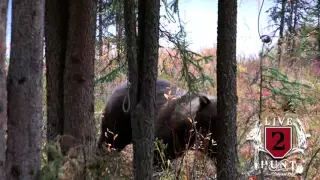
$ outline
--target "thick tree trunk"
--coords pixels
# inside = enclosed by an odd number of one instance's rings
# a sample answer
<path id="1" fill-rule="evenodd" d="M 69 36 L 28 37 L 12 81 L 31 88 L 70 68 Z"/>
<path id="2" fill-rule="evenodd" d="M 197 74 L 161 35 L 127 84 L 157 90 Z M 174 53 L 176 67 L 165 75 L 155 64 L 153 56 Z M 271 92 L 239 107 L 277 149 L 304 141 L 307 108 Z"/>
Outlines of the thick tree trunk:
<path id="1" fill-rule="evenodd" d="M 69 135 L 81 141 L 81 142 L 85 147 L 87 155 L 90 155 L 95 145 L 95 134 L 96 130 L 94 124 L 94 68 L 95 46 L 96 13 L 97 9 L 97 5 L 95 0 L 70 0 L 69 5 L 69 21 L 67 45 L 67 51 L 65 67 L 64 82 L 64 134 Z"/>
<path id="2" fill-rule="evenodd" d="M 41 167 L 42 137 L 42 122 L 43 118 L 42 101 L 43 57 L 43 35 L 44 13 L 44 0 L 12 0 L 12 34 L 11 47 L 10 62 L 8 74 L 8 130 L 6 166 L 7 180 L 14 179 L 38 179 L 39 171 Z"/>
<path id="3" fill-rule="evenodd" d="M 5 135 L 6 133 L 5 126 L 7 122 L 7 97 L 6 78 L 6 72 L 5 70 L 6 66 L 5 62 L 6 46 L 6 28 L 7 16 L 8 0 L 1 0 L 0 3 L 0 179 L 5 179 L 5 152 L 6 146 Z"/>
<path id="4" fill-rule="evenodd" d="M 237 1 L 235 0 L 223 1 L 225 0 L 218 0 L 218 26 L 217 49 L 217 110 L 219 113 L 219 118 L 221 119 L 218 124 L 219 134 L 217 141 L 218 146 L 217 165 L 217 171 L 218 169 L 217 178 L 220 179 L 238 179 L 237 174 L 237 127 L 236 123 L 237 117 L 237 108 L 236 73 L 237 69 L 236 54 L 237 11 Z"/>
<path id="5" fill-rule="evenodd" d="M 159 24 L 160 0 L 154 0 L 148 1 L 140 0 L 138 5 L 139 11 L 139 41 L 136 42 L 136 28 L 135 0 L 128 0 L 124 2 L 125 10 L 125 22 L 127 49 L 127 58 L 129 66 L 129 80 L 131 83 L 130 95 L 131 105 L 131 117 L 133 144 L 134 156 L 133 169 L 134 179 L 153 179 L 152 173 L 153 171 L 154 130 L 155 106 L 156 85 L 158 60 L 159 34 Z"/>
<path id="6" fill-rule="evenodd" d="M 138 99 L 136 108 L 132 115 L 132 129 L 134 149 L 134 159 L 135 179 L 152 179 L 154 152 L 154 131 L 155 107 L 156 85 L 156 81 L 158 73 L 158 59 L 159 37 L 160 0 L 149 0 L 151 1 L 140 0 L 138 5 L 139 11 L 139 17 L 138 30 L 139 34 L 138 55 L 139 81 L 137 99 Z"/>
<path id="7" fill-rule="evenodd" d="M 46 70 L 47 102 L 47 140 L 49 141 L 54 140 L 57 136 L 63 134 L 64 110 L 63 81 L 63 77 L 65 62 L 67 38 L 68 24 L 68 3 L 64 0 L 47 0 L 45 7 L 45 35 L 46 45 L 45 49 L 46 57 Z"/>

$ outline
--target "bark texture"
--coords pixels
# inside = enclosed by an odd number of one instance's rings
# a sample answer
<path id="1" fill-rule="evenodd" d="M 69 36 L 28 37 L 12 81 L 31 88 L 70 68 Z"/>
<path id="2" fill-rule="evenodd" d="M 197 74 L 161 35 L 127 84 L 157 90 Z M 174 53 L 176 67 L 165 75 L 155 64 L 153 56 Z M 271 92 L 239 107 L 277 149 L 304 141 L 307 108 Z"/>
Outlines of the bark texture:
<path id="1" fill-rule="evenodd" d="M 103 22 L 102 18 L 103 8 L 104 5 L 103 0 L 99 0 L 98 9 L 99 9 L 98 12 L 99 12 L 98 19 L 99 24 L 98 28 L 99 32 L 99 43 L 98 41 L 99 45 L 98 47 L 99 51 L 99 62 L 100 64 L 102 59 L 103 53 Z"/>
<path id="2" fill-rule="evenodd" d="M 68 6 L 67 1 L 63 0 L 47 0 L 45 7 L 45 32 L 46 46 L 45 50 L 46 54 L 46 75 L 47 97 L 47 140 L 50 141 L 54 140 L 57 136 L 63 134 L 64 109 L 63 82 L 63 77 L 65 62 L 67 44 L 68 18 Z"/>
<path id="3" fill-rule="evenodd" d="M 219 135 L 217 139 L 218 148 L 217 163 L 217 179 L 226 179 L 224 180 L 238 179 L 237 174 L 237 165 L 236 161 L 237 157 L 237 127 L 236 123 L 237 117 L 237 108 L 236 73 L 237 69 L 236 54 L 237 13 L 237 0 L 227 0 L 229 1 L 219 0 L 218 3 L 218 26 L 217 49 L 217 110 L 219 114 L 220 121 L 217 124 L 219 131 Z"/>
<path id="4" fill-rule="evenodd" d="M 92 150 L 95 146 L 94 106 L 94 66 L 95 44 L 96 15 L 97 7 L 96 0 L 69 0 L 69 20 L 66 59 L 65 65 L 64 80 L 64 135 L 70 135 L 79 140 L 85 145 L 88 155 L 92 154 Z"/>
<path id="5" fill-rule="evenodd" d="M 118 0 L 120 1 L 115 5 L 116 12 L 115 17 L 116 35 L 116 41 L 117 55 L 117 59 L 118 63 L 122 63 L 120 62 L 121 58 L 122 48 L 121 42 L 122 36 L 123 25 L 122 16 L 123 11 L 122 0 Z"/>
<path id="6" fill-rule="evenodd" d="M 44 0 L 12 0 L 12 32 L 11 47 L 10 62 L 8 74 L 8 133 L 6 159 L 6 180 L 27 179 L 38 179 L 41 161 L 42 123 L 43 117 L 42 102 L 43 57 L 43 35 L 44 13 Z"/>
<path id="7" fill-rule="evenodd" d="M 132 132 L 134 156 L 133 169 L 134 179 L 152 179 L 154 152 L 154 131 L 155 105 L 156 85 L 156 81 L 158 73 L 157 69 L 158 63 L 159 33 L 159 23 L 160 1 L 158 0 L 144 1 L 146 0 L 140 0 L 138 5 L 139 13 L 139 23 L 138 32 L 139 30 L 138 42 L 136 42 L 136 27 L 135 0 L 128 0 L 124 2 L 126 39 L 127 45 L 127 58 L 129 66 L 129 80 L 131 83 L 130 93 L 131 107 L 130 111 L 131 115 Z"/>
<path id="8" fill-rule="evenodd" d="M 153 0 L 149 1 L 141 0 L 138 3 L 139 14 L 138 15 L 138 32 L 139 30 L 138 42 L 136 42 L 135 23 L 136 25 L 135 4 L 134 0 L 129 1 L 125 2 L 125 24 L 128 50 L 127 57 L 129 64 L 129 80 L 131 83 L 130 97 L 131 101 L 131 112 L 132 136 L 134 156 L 133 169 L 134 179 L 152 179 L 153 166 L 154 132 L 155 105 L 156 85 L 156 81 L 158 73 L 158 59 L 159 37 L 159 24 L 160 0 Z"/>
<path id="9" fill-rule="evenodd" d="M 128 76 L 129 82 L 133 83 L 131 86 L 130 91 L 130 95 L 134 95 L 130 97 L 131 103 L 131 108 L 135 107 L 137 102 L 138 78 L 138 71 L 137 50 L 138 50 L 136 38 L 136 21 L 135 4 L 135 0 L 126 0 L 128 1 L 124 1 L 124 12 L 126 40 L 127 49 L 126 55 L 126 59 L 128 63 L 129 77 Z"/>
<path id="10" fill-rule="evenodd" d="M 5 128 L 7 121 L 7 98 L 6 77 L 5 65 L 6 41 L 6 26 L 7 18 L 8 0 L 1 0 L 0 3 L 0 179 L 5 179 L 5 155 L 6 143 L 5 136 L 6 132 Z"/>

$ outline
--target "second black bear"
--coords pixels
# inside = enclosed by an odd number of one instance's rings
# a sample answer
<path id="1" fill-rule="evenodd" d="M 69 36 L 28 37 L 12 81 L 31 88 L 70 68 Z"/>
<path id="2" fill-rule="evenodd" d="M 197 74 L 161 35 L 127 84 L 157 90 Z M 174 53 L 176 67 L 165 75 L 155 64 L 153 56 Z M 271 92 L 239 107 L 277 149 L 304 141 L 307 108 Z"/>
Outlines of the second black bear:
<path id="1" fill-rule="evenodd" d="M 159 159 L 161 158 L 159 152 L 155 152 L 155 161 L 156 165 L 160 161 L 165 161 L 168 159 L 174 159 L 182 155 L 184 151 L 194 145 L 195 139 L 195 130 L 193 127 L 192 119 L 194 119 L 196 129 L 198 132 L 201 128 L 201 133 L 202 137 L 206 137 L 211 132 L 211 138 L 215 139 L 217 130 L 215 128 L 215 124 L 218 119 L 217 115 L 216 104 L 216 98 L 207 96 L 201 93 L 188 93 L 170 102 L 161 108 L 158 114 L 156 124 L 156 130 L 155 134 L 158 139 L 163 141 L 164 144 L 167 144 L 167 148 L 164 152 L 164 159 Z M 206 150 L 215 151 L 216 147 L 212 145 L 211 140 Z M 214 157 L 214 153 L 210 153 L 209 156 Z"/>

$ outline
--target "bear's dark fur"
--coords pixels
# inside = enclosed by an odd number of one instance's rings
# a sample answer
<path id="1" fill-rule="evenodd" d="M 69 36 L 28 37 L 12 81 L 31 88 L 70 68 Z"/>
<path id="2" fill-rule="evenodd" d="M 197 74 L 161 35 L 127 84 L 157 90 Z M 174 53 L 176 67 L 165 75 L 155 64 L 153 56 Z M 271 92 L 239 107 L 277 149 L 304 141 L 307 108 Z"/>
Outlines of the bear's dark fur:
<path id="1" fill-rule="evenodd" d="M 210 137 L 216 140 L 216 134 L 217 130 L 215 129 L 217 120 L 216 99 L 201 93 L 187 93 L 183 90 L 173 87 L 170 88 L 170 83 L 165 80 L 158 79 L 156 89 L 156 120 L 155 124 L 156 128 L 155 137 L 167 144 L 168 144 L 165 154 L 165 159 L 173 159 L 180 156 L 186 148 L 185 144 L 189 144 L 189 149 L 194 143 L 195 139 L 194 132 L 190 133 L 192 126 L 191 118 L 194 117 L 194 118 L 198 132 L 200 129 L 204 137 L 208 132 L 212 133 Z M 132 142 L 132 136 L 131 121 L 128 113 L 124 113 L 122 106 L 124 99 L 127 94 L 127 86 L 125 82 L 114 90 L 110 96 L 106 105 L 101 122 L 101 134 L 97 144 L 100 149 L 104 143 L 112 144 L 110 145 L 120 151 Z M 176 99 L 167 100 L 164 94 L 168 94 L 169 90 L 171 90 L 171 94 L 179 97 Z M 155 153 L 155 163 L 159 162 L 159 155 L 157 151 Z M 210 141 L 209 145 L 209 150 L 215 150 L 216 148 L 212 146 Z M 213 158 L 214 154 L 211 153 L 208 155 Z M 117 134 L 115 141 L 113 134 Z M 114 133 L 107 132 L 107 129 Z M 126 103 L 124 107 L 128 107 Z"/>
<path id="2" fill-rule="evenodd" d="M 109 97 L 103 113 L 103 116 L 101 120 L 101 134 L 98 141 L 98 148 L 101 148 L 104 143 L 111 144 L 111 147 L 116 149 L 120 151 L 132 142 L 132 138 L 131 121 L 129 113 L 124 112 L 122 106 L 123 108 L 123 102 L 127 94 L 127 82 L 125 82 L 119 86 L 115 89 L 114 89 L 112 93 Z M 179 88 L 173 87 L 170 88 L 170 83 L 166 80 L 158 79 L 156 85 L 156 113 L 160 111 L 158 110 L 168 101 L 164 95 L 171 91 L 171 94 L 180 96 L 184 94 L 185 92 Z M 114 135 L 118 134 L 117 135 L 114 141 Z M 128 105 L 126 100 L 125 107 Z M 107 136 L 106 138 L 105 133 Z"/>
<path id="3" fill-rule="evenodd" d="M 159 113 L 157 117 L 156 130 L 155 134 L 158 139 L 163 141 L 164 144 L 167 144 L 167 147 L 165 151 L 161 151 L 166 155 L 160 159 L 160 154 L 156 150 L 155 155 L 155 163 L 156 165 L 163 160 L 165 161 L 168 159 L 174 159 L 182 155 L 184 151 L 194 145 L 195 139 L 195 132 L 193 129 L 192 118 L 196 122 L 197 132 L 201 127 L 201 132 L 202 136 L 206 136 L 208 134 L 209 130 L 213 132 L 210 137 L 215 139 L 216 131 L 213 126 L 209 127 L 210 124 L 214 124 L 217 120 L 216 99 L 208 97 L 206 95 L 199 93 L 187 93 L 179 98 L 170 102 L 166 105 L 161 108 Z M 210 150 L 215 150 L 215 147 L 210 144 Z M 209 154 L 209 156 L 213 157 L 213 154 Z"/>
<path id="4" fill-rule="evenodd" d="M 217 150 L 217 146 L 213 144 L 213 140 L 217 140 L 218 131 L 217 127 L 217 123 L 219 120 L 217 110 L 217 101 L 216 97 L 204 96 L 207 97 L 210 101 L 210 103 L 206 106 L 202 108 L 197 112 L 197 116 L 195 118 L 197 130 L 203 135 L 204 141 L 204 147 L 203 151 L 211 158 L 216 157 Z"/>

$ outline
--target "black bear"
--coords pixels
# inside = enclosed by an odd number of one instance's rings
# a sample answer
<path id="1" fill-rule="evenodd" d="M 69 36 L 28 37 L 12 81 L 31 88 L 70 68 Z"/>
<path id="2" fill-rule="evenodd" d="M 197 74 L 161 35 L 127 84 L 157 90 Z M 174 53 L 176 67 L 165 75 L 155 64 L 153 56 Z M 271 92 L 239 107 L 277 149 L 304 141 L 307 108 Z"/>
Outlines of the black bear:
<path id="1" fill-rule="evenodd" d="M 98 148 L 101 148 L 104 143 L 110 144 L 112 148 L 114 148 L 120 151 L 132 142 L 132 138 L 131 121 L 129 113 L 123 111 L 123 102 L 127 94 L 127 83 L 125 82 L 113 90 L 113 91 L 109 97 L 105 107 L 101 121 L 101 134 L 98 141 Z M 180 96 L 184 94 L 184 90 L 178 88 L 173 86 L 170 89 L 170 83 L 166 80 L 158 79 L 156 85 L 156 114 L 159 110 L 167 101 L 167 100 L 164 94 L 170 94 Z M 127 107 L 127 100 L 125 104 L 125 107 Z"/>
<path id="2" fill-rule="evenodd" d="M 164 144 L 167 144 L 166 150 L 161 152 L 165 156 L 161 157 L 159 151 L 155 151 L 155 164 L 157 165 L 163 161 L 165 161 L 168 159 L 174 159 L 182 155 L 184 151 L 194 145 L 195 139 L 195 132 L 201 130 L 200 134 L 205 137 L 210 133 L 212 134 L 208 137 L 215 139 L 217 130 L 215 128 L 215 124 L 217 120 L 216 98 L 207 96 L 201 93 L 186 93 L 186 94 L 176 99 L 171 101 L 167 104 L 161 108 L 158 114 L 156 122 L 156 130 L 155 134 L 158 139 L 163 141 Z M 208 145 L 205 150 L 210 151 L 209 156 L 213 157 L 215 156 L 211 151 L 216 151 L 216 147 L 210 141 Z M 193 128 L 192 118 L 194 120 L 196 129 Z"/>
<path id="3" fill-rule="evenodd" d="M 210 138 L 216 139 L 216 133 L 215 124 L 217 120 L 216 99 L 207 96 L 201 93 L 187 93 L 183 90 L 176 87 L 170 87 L 170 83 L 165 80 L 158 79 L 156 89 L 156 120 L 155 124 L 156 128 L 155 137 L 167 144 L 168 146 L 165 152 L 165 158 L 172 159 L 180 156 L 186 148 L 185 144 L 189 144 L 189 149 L 194 143 L 195 139 L 194 132 L 189 133 L 193 129 L 193 125 L 191 121 L 192 117 L 194 118 L 197 132 L 201 129 L 201 134 L 205 137 L 210 131 L 211 135 Z M 106 105 L 101 122 L 101 134 L 97 144 L 100 149 L 104 143 L 112 144 L 110 145 L 120 151 L 132 142 L 132 137 L 131 120 L 129 114 L 123 111 L 123 102 L 127 94 L 127 84 L 125 82 L 114 90 L 110 96 Z M 178 97 L 178 98 L 169 100 L 163 95 L 168 93 Z M 206 150 L 216 151 L 210 140 Z M 157 151 L 155 153 L 155 159 L 156 163 L 159 162 L 159 155 Z M 211 157 L 215 154 L 209 153 Z M 128 107 L 126 103 L 124 107 Z M 117 134 L 116 138 L 113 137 Z"/>

